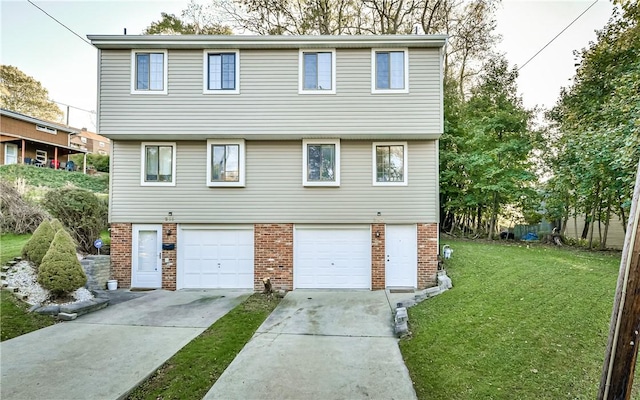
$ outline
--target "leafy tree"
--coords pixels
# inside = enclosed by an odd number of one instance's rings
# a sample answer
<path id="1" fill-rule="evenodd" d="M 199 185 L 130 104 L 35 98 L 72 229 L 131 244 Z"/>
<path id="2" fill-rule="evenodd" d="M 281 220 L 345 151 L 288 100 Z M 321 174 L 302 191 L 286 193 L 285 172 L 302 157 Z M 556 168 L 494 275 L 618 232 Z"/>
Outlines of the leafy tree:
<path id="1" fill-rule="evenodd" d="M 54 230 L 50 221 L 46 219 L 42 221 L 42 222 L 34 232 L 32 236 L 23 247 L 22 252 L 23 256 L 34 263 L 37 268 L 40 265 L 51 244 L 56 232 Z"/>
<path id="2" fill-rule="evenodd" d="M 0 107 L 23 114 L 46 120 L 56 121 L 60 119 L 63 114 L 56 104 L 48 99 L 48 91 L 42 86 L 40 82 L 27 75 L 14 66 L 8 65 L 0 65 Z"/>
<path id="3" fill-rule="evenodd" d="M 215 13 L 211 11 L 211 6 L 204 7 L 196 3 L 192 0 L 188 5 L 186 9 L 182 11 L 180 18 L 172 14 L 161 12 L 161 20 L 152 22 L 150 26 L 146 28 L 143 34 L 169 34 L 173 35 L 180 34 L 224 35 L 228 35 L 232 34 L 231 28 L 221 23 L 214 18 Z"/>
<path id="4" fill-rule="evenodd" d="M 86 190 L 71 188 L 63 188 L 63 189 L 48 192 L 45 196 L 45 204 L 52 215 L 60 220 L 70 231 L 82 251 L 89 253 L 93 251 L 93 242 L 100 236 L 100 232 L 107 227 L 107 207 L 92 193 Z"/>
<path id="5" fill-rule="evenodd" d="M 608 24 L 598 34 L 598 41 L 576 54 L 580 61 L 572 86 L 564 89 L 555 107 L 548 114 L 548 118 L 554 123 L 548 135 L 551 151 L 546 155 L 553 177 L 546 186 L 548 201 L 563 210 L 563 221 L 567 222 L 570 214 L 575 217 L 581 214 L 587 222 L 583 229 L 582 238 L 588 239 L 589 247 L 593 245 L 596 228 L 601 248 L 605 247 L 609 225 L 612 216 L 617 214 L 622 220 L 625 229 L 633 189 L 634 177 L 640 154 L 640 13 L 634 2 L 620 2 Z"/>
<path id="6" fill-rule="evenodd" d="M 81 287 L 86 284 L 87 278 L 76 255 L 74 242 L 69 233 L 61 228 L 56 234 L 46 254 L 43 258 L 38 273 L 38 282 L 45 288 L 51 291 L 54 296 L 57 297 L 71 292 Z"/>

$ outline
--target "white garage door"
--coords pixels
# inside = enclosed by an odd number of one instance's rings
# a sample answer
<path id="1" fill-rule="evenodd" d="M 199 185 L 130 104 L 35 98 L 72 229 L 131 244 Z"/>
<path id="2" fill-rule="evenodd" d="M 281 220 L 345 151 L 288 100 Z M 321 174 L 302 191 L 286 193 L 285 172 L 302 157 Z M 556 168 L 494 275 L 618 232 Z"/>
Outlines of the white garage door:
<path id="1" fill-rule="evenodd" d="M 371 284 L 371 249 L 370 230 L 369 226 L 330 228 L 296 226 L 294 242 L 294 288 L 362 288 L 369 289 Z"/>
<path id="2" fill-rule="evenodd" d="M 254 288 L 254 267 L 253 229 L 202 229 L 189 227 L 181 229 L 179 240 L 178 258 L 178 288 Z"/>

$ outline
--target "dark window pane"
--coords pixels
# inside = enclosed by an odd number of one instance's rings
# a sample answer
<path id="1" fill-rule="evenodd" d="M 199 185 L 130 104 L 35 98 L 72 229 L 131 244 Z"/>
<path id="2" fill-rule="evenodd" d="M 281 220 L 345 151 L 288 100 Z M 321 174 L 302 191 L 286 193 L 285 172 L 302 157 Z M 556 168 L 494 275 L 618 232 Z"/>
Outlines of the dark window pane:
<path id="1" fill-rule="evenodd" d="M 376 88 L 381 89 L 388 89 L 390 85 L 389 76 L 390 72 L 389 57 L 389 53 L 378 52 L 376 55 Z"/>
<path id="2" fill-rule="evenodd" d="M 145 53 L 137 53 L 136 56 L 136 90 L 148 90 L 149 88 L 150 61 L 149 54 Z"/>
<path id="3" fill-rule="evenodd" d="M 317 53 L 304 53 L 304 89 L 310 89 L 312 90 L 317 89 L 318 82 L 317 81 Z"/>

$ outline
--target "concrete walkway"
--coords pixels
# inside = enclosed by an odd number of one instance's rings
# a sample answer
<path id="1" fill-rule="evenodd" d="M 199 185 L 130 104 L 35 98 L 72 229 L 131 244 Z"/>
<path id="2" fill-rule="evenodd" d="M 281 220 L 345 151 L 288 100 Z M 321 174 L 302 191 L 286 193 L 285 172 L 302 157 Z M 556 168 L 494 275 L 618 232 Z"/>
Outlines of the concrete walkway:
<path id="1" fill-rule="evenodd" d="M 71 322 L 61 323 L 0 343 L 0 399 L 117 399 L 128 392 L 180 349 L 248 296 L 251 291 L 197 290 L 186 290 L 171 292 L 159 290 L 78 318 Z"/>
<path id="2" fill-rule="evenodd" d="M 204 399 L 416 399 L 415 393 L 392 330 L 392 316 L 389 302 L 385 291 L 309 291 L 297 290 L 287 294 L 278 306 L 207 394 Z"/>

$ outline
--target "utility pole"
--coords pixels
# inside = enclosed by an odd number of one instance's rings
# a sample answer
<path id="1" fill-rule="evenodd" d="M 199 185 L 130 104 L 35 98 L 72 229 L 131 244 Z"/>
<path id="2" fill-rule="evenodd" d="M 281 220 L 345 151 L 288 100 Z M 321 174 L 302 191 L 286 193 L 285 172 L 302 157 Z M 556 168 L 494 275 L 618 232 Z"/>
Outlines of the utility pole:
<path id="1" fill-rule="evenodd" d="M 640 338 L 640 233 L 639 222 L 640 211 L 638 207 L 640 192 L 640 162 L 638 168 L 633 198 L 621 261 L 620 269 L 614 301 L 610 327 L 610 331 L 605 356 L 603 369 L 598 396 L 598 400 L 630 400 Z"/>

